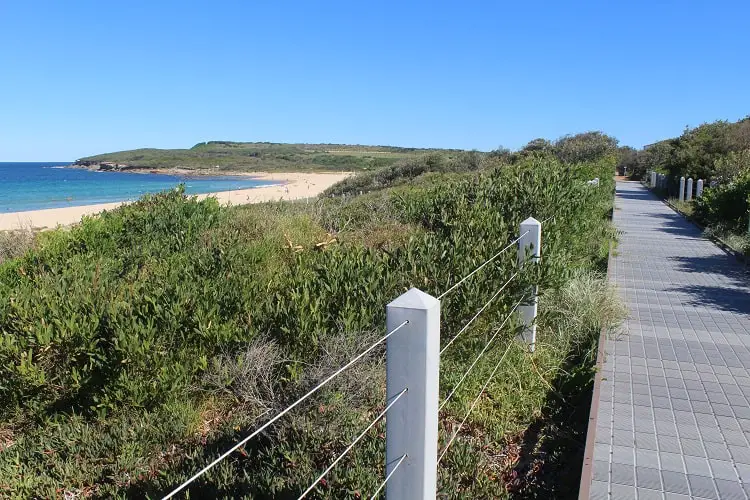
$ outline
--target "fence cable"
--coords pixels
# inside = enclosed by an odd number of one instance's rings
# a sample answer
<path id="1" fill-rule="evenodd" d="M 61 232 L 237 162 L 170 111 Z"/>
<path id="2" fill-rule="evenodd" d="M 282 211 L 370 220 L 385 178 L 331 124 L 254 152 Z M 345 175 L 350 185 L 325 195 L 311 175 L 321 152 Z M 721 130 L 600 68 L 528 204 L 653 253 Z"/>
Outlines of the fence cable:
<path id="1" fill-rule="evenodd" d="M 521 235 L 507 245 L 493 256 L 452 286 L 447 290 L 437 297 L 438 301 L 454 290 L 463 283 L 483 268 L 488 264 L 492 262 L 504 252 L 510 248 L 528 234 L 530 233 L 527 231 Z"/>
<path id="2" fill-rule="evenodd" d="M 407 458 L 407 454 L 403 454 L 391 471 L 388 474 L 383 482 L 379 486 L 375 492 L 370 498 L 370 500 L 375 500 L 382 489 L 384 488 L 391 477 L 399 467 L 403 461 Z"/>
<path id="3" fill-rule="evenodd" d="M 259 434 L 287 413 L 300 404 L 340 374 L 346 370 L 407 324 L 409 323 L 408 319 L 396 327 L 346 364 L 317 385 L 300 398 L 290 405 L 248 436 L 233 446 L 219 457 L 202 469 L 179 486 L 166 495 L 162 500 L 168 500 L 181 491 L 191 483 L 224 459 L 237 449 L 244 445 L 251 439 Z"/>
<path id="4" fill-rule="evenodd" d="M 505 325 L 519 306 L 527 297 L 524 296 L 518 301 L 506 317 L 485 346 L 479 354 L 474 360 L 468 369 L 464 374 L 445 399 L 439 406 L 439 412 L 447 404 L 470 373 L 502 330 Z"/>
<path id="5" fill-rule="evenodd" d="M 499 368 L 502 363 L 512 344 L 510 342 L 508 346 L 483 386 L 478 395 L 474 400 L 468 411 L 439 456 L 438 463 L 440 462 L 458 435 L 461 429 L 470 415 Z"/>
<path id="6" fill-rule="evenodd" d="M 541 220 L 541 224 L 543 224 L 551 220 L 554 222 L 556 221 L 556 216 L 554 215 L 547 218 L 542 221 Z"/>
<path id="7" fill-rule="evenodd" d="M 440 351 L 441 356 L 446 349 L 463 333 L 469 328 L 469 327 L 479 316 L 495 299 L 510 283 L 519 273 L 518 271 L 513 274 L 491 298 L 464 326 Z"/>
<path id="8" fill-rule="evenodd" d="M 313 483 L 298 497 L 298 500 L 305 498 L 307 494 L 311 492 L 326 475 L 337 465 L 339 461 L 343 459 L 353 448 L 367 433 L 373 426 L 385 416 L 387 412 L 408 390 L 408 387 L 399 392 L 395 397 L 375 419 L 370 423 L 330 465 L 321 475 L 317 477 Z"/>

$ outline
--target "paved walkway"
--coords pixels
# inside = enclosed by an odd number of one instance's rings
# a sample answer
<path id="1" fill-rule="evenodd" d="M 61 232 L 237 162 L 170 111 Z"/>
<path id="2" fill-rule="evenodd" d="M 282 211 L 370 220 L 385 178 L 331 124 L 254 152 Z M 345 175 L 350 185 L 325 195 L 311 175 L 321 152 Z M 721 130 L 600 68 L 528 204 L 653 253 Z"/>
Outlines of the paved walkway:
<path id="1" fill-rule="evenodd" d="M 631 312 L 621 335 L 607 341 L 597 413 L 591 498 L 654 499 L 750 499 L 750 294 L 750 281 L 741 264 L 701 236 L 700 231 L 635 182 L 618 182 L 614 223 L 622 233 L 609 272 Z"/>

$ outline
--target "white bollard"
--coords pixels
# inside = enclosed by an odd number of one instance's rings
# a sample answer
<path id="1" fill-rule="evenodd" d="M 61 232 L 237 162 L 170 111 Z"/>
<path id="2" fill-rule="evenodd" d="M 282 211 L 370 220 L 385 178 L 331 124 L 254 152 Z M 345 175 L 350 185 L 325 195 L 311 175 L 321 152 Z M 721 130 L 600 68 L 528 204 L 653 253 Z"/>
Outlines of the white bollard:
<path id="1" fill-rule="evenodd" d="M 684 201 L 685 189 L 685 177 L 683 176 L 684 177 L 680 177 L 679 186 L 679 191 L 678 198 L 680 202 Z"/>
<path id="2" fill-rule="evenodd" d="M 704 186 L 704 182 L 703 179 L 699 179 L 697 182 L 696 194 L 696 198 L 700 198 L 702 195 L 703 190 Z"/>
<path id="3" fill-rule="evenodd" d="M 530 262 L 538 263 L 540 259 L 541 235 L 541 223 L 532 217 L 530 217 L 521 223 L 519 229 L 518 256 L 518 262 L 520 267 L 527 262 L 527 251 L 531 256 Z M 518 308 L 521 318 L 523 326 L 521 337 L 525 343 L 529 345 L 529 351 L 533 352 L 535 348 L 536 326 L 535 320 L 537 315 L 538 301 L 538 290 L 536 284 L 531 291 L 531 298 L 527 305 L 522 305 Z"/>
<path id="4" fill-rule="evenodd" d="M 693 180 L 692 178 L 688 178 L 687 180 L 685 197 L 686 201 L 691 201 L 693 196 Z"/>
<path id="5" fill-rule="evenodd" d="M 386 306 L 386 328 L 389 333 L 407 320 L 409 322 L 386 340 L 387 404 L 394 400 L 404 389 L 409 389 L 394 406 L 390 408 L 386 417 L 386 477 L 405 454 L 405 458 L 386 485 L 386 497 L 390 500 L 435 500 L 437 488 L 438 415 L 440 343 L 440 302 L 435 298 L 413 287 Z"/>

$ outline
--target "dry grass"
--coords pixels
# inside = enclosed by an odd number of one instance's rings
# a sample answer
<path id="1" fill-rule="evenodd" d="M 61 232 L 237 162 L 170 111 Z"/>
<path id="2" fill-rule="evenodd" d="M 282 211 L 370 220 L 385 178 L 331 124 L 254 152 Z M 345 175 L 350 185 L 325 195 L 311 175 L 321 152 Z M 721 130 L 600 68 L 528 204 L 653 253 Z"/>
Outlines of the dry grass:
<path id="1" fill-rule="evenodd" d="M 262 410 L 268 410 L 272 407 L 275 398 L 274 383 L 278 374 L 278 369 L 283 362 L 281 351 L 274 342 L 261 339 L 256 339 L 244 349 L 234 353 L 226 352 L 214 359 L 202 376 L 202 390 L 218 395 L 230 395 L 238 402 Z"/>
<path id="2" fill-rule="evenodd" d="M 14 443 L 14 434 L 12 430 L 8 427 L 0 427 L 0 453 L 6 449 L 10 448 Z"/>
<path id="3" fill-rule="evenodd" d="M 382 333 L 374 331 L 355 334 L 347 334 L 342 332 L 338 335 L 327 338 L 321 347 L 321 354 L 313 365 L 306 367 L 300 386 L 306 389 L 315 385 L 320 382 L 357 355 L 368 348 Z M 382 390 L 385 384 L 384 348 L 381 344 L 373 353 L 337 377 L 329 386 L 328 391 L 337 393 L 347 398 L 352 406 L 359 406 L 368 401 Z"/>
<path id="4" fill-rule="evenodd" d="M 36 234 L 30 224 L 25 224 L 16 230 L 6 231 L 0 232 L 0 263 L 21 256 L 29 250 L 34 247 L 36 240 Z"/>

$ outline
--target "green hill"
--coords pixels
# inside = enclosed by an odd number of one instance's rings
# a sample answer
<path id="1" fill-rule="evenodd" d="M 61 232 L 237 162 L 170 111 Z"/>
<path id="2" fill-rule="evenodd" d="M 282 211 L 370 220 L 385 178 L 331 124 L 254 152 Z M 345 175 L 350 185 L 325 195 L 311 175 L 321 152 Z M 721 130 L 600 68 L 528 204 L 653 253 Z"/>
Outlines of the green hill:
<path id="1" fill-rule="evenodd" d="M 197 144 L 189 149 L 162 149 L 148 148 L 109 153 L 82 158 L 76 161 L 76 165 L 111 169 L 161 169 L 180 168 L 194 170 L 244 171 L 296 171 L 345 170 L 354 171 L 374 169 L 391 165 L 399 160 L 410 158 L 438 150 L 381 146 L 340 145 L 334 144 L 294 144 L 211 141 Z"/>

